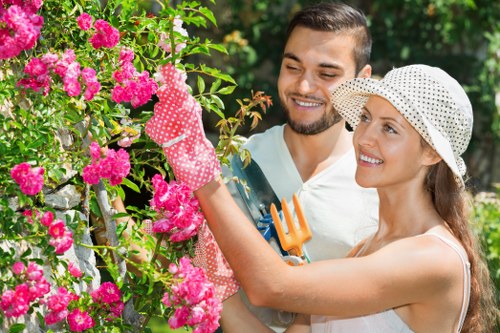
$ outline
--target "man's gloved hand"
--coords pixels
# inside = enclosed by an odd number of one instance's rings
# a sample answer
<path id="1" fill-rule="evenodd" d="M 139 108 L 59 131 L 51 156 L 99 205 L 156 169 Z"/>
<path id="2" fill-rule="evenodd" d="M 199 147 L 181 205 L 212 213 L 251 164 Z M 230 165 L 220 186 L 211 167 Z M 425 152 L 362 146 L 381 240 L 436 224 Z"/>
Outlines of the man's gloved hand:
<path id="1" fill-rule="evenodd" d="M 235 278 L 234 273 L 224 257 L 211 232 L 205 221 L 200 227 L 198 234 L 198 240 L 195 246 L 195 255 L 192 260 L 194 266 L 203 268 L 207 277 L 214 285 L 217 297 L 221 302 L 233 295 L 239 290 L 239 284 Z M 148 234 L 153 235 L 151 219 L 143 221 L 142 230 Z"/>
<path id="2" fill-rule="evenodd" d="M 177 180 L 184 182 L 194 191 L 220 176 L 221 170 L 220 165 L 212 145 L 205 136 L 202 120 L 202 110 L 200 105 L 190 93 L 182 75 L 173 65 L 167 64 L 160 70 L 165 82 L 157 91 L 158 101 L 154 107 L 154 115 L 146 124 L 145 130 L 152 140 L 161 146 L 174 173 Z"/>
<path id="3" fill-rule="evenodd" d="M 198 241 L 195 247 L 195 255 L 192 261 L 195 266 L 204 268 L 205 271 L 208 278 L 214 285 L 216 289 L 216 295 L 222 302 L 237 292 L 239 288 L 239 284 L 236 279 L 233 271 L 229 266 L 213 236 L 207 224 L 203 222 L 198 233 Z"/>

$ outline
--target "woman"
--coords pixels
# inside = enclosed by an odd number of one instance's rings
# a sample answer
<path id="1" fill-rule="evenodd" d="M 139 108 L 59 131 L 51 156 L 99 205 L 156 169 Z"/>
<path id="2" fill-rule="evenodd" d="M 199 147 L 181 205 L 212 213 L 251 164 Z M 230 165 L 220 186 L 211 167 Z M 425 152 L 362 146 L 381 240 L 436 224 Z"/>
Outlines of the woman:
<path id="1" fill-rule="evenodd" d="M 380 198 L 379 227 L 376 233 L 354 248 L 349 258 L 317 262 L 293 268 L 284 263 L 237 207 L 221 180 L 217 179 L 219 172 L 213 149 L 203 136 L 200 109 L 180 83 L 166 85 L 164 93 L 181 106 L 160 105 L 146 128 L 149 135 L 162 146 L 177 178 L 188 183 L 195 191 L 211 230 L 241 285 L 253 304 L 306 314 L 298 317 L 292 332 L 461 332 L 489 332 L 496 313 L 488 274 L 468 225 L 463 178 L 465 166 L 460 156 L 467 147 L 472 132 L 472 108 L 464 91 L 456 81 L 440 69 L 422 65 L 414 65 L 391 70 L 382 81 L 363 78 L 348 81 L 334 90 L 332 100 L 335 108 L 355 129 L 353 139 L 358 165 L 355 179 L 361 186 L 377 188 Z M 224 332 L 252 332 L 267 330 L 240 311 L 238 296 L 233 296 L 224 303 Z M 176 72 L 167 69 L 165 74 L 175 82 Z"/>

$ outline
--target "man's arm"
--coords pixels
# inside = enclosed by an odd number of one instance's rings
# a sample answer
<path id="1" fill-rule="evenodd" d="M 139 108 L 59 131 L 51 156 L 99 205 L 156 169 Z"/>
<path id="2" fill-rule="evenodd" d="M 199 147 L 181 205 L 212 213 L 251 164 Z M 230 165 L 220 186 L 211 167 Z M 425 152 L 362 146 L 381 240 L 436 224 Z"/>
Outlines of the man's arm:
<path id="1" fill-rule="evenodd" d="M 220 323 L 224 333 L 272 333 L 273 331 L 257 319 L 249 310 L 242 300 L 240 293 L 236 293 L 223 302 L 223 311 L 221 317 Z"/>

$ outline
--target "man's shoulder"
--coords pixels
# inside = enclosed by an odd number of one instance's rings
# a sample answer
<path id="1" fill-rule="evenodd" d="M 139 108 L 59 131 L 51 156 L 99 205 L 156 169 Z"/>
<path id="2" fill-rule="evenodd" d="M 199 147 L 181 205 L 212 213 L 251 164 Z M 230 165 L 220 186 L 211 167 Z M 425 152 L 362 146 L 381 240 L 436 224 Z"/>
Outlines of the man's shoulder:
<path id="1" fill-rule="evenodd" d="M 244 148 L 251 150 L 256 147 L 262 148 L 263 144 L 269 145 L 279 139 L 283 137 L 283 129 L 284 125 L 277 125 L 270 128 L 263 132 L 254 134 L 250 136 L 244 145 Z"/>

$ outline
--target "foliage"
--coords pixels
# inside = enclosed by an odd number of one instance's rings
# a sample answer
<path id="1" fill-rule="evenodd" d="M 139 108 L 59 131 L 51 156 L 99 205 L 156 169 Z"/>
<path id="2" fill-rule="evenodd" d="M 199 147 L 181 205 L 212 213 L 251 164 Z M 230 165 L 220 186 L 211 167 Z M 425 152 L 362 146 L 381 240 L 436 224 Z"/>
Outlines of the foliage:
<path id="1" fill-rule="evenodd" d="M 45 330 L 87 330 L 95 332 L 149 331 L 148 322 L 152 317 L 175 318 L 178 312 L 165 301 L 173 286 L 182 282 L 160 259 L 164 258 L 174 264 L 192 253 L 194 238 L 173 242 L 164 233 L 156 237 L 143 233 L 141 221 L 163 217 L 151 207 L 127 206 L 128 213 L 118 213 L 110 208 L 110 201 L 125 196 L 125 190 L 148 195 L 155 191 L 149 180 L 154 173 L 173 179 L 161 149 L 143 134 L 143 126 L 151 116 L 158 83 L 154 80 L 158 67 L 170 62 L 185 72 L 193 88 L 193 94 L 204 108 L 221 119 L 220 133 L 233 133 L 217 149 L 221 157 L 238 151 L 239 139 L 235 132 L 248 116 L 260 121 L 260 115 L 252 108 L 271 102 L 261 93 L 239 103 L 246 112 L 236 123 L 226 118 L 221 96 L 232 94 L 236 85 L 235 80 L 223 71 L 205 64 L 202 59 L 228 53 L 223 45 L 187 33 L 186 26 L 196 27 L 199 31 L 217 23 L 211 9 L 195 1 L 186 1 L 174 8 L 164 1 L 155 2 L 153 11 L 150 2 L 111 0 L 102 3 L 98 0 L 60 0 L 32 1 L 0 0 L 0 28 L 9 30 L 2 31 L 0 53 L 0 152 L 3 162 L 0 166 L 0 244 L 0 291 L 2 295 L 0 326 L 8 327 L 10 332 L 21 332 L 25 325 L 14 320 L 25 313 L 36 314 Z M 92 278 L 68 269 L 72 264 L 62 255 L 73 243 L 97 251 L 106 264 L 107 281 L 113 282 L 101 291 L 76 291 L 75 285 L 91 286 Z M 47 204 L 46 196 L 72 184 L 83 197 L 76 207 L 84 216 L 55 218 L 56 211 Z M 108 243 L 97 245 L 83 243 L 83 235 L 89 231 L 89 219 L 96 223 L 90 230 L 105 226 Z M 17 286 L 36 283 L 42 286 L 37 296 L 27 298 L 16 291 Z M 27 44 L 15 49 L 18 44 L 4 41 L 28 34 L 36 39 L 36 45 Z M 198 322 L 176 320 L 176 325 L 190 324 L 198 332 L 212 331 Z M 152 255 L 148 262 L 136 262 L 131 258 L 138 253 L 143 248 Z M 11 25 L 6 12 L 15 5 L 19 8 L 14 21 L 24 23 Z M 50 304 L 50 297 L 66 300 L 65 307 L 56 311 Z M 46 272 L 32 280 L 28 269 L 39 271 L 42 266 Z M 189 274 L 201 274 L 184 261 L 183 266 Z M 10 312 L 21 299 L 24 303 L 18 314 Z M 113 222 L 130 218 L 138 222 L 133 225 Z M 61 317 L 53 321 L 46 319 L 50 312 Z M 23 186 L 34 180 L 37 186 Z M 15 249 L 24 247 L 24 251 L 16 253 Z M 84 323 L 85 327 L 74 326 L 79 322 Z"/>
<path id="2" fill-rule="evenodd" d="M 479 0 L 377 0 L 373 1 L 353 0 L 346 2 L 362 10 L 366 14 L 373 39 L 371 62 L 374 75 L 383 76 L 391 67 L 417 63 L 422 63 L 442 67 L 465 86 L 472 103 L 475 114 L 473 138 L 465 158 L 471 175 L 480 188 L 489 188 L 493 180 L 495 148 L 500 139 L 500 115 L 497 104 L 500 73 L 499 49 L 500 37 L 500 5 L 499 1 Z M 219 65 L 231 73 L 240 86 L 238 94 L 250 89 L 264 90 L 277 102 L 276 80 L 279 72 L 287 24 L 292 14 L 306 5 L 315 3 L 315 0 L 277 1 L 254 0 L 250 1 L 232 0 L 219 0 L 228 4 L 214 10 L 220 10 L 219 28 L 211 32 L 212 35 L 223 32 L 224 45 L 237 53 L 231 57 L 223 56 Z M 272 108 L 258 130 L 284 121 L 280 108 Z"/>
<path id="3" fill-rule="evenodd" d="M 482 243 L 483 248 L 484 248 L 488 265 L 493 282 L 497 292 L 497 304 L 500 304 L 500 218 L 500 199 L 498 193 L 488 192 L 481 192 L 474 197 L 473 225 Z"/>

